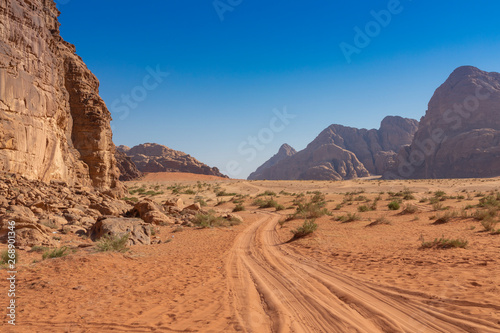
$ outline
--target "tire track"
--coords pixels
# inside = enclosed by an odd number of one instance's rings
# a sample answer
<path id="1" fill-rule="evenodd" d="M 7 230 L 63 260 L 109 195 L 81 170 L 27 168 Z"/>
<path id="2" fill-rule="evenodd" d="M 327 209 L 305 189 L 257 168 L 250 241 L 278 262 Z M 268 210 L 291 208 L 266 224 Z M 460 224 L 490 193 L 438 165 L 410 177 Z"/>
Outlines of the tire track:
<path id="1" fill-rule="evenodd" d="M 228 283 L 234 314 L 240 325 L 235 329 L 247 332 L 421 332 L 500 332 L 499 328 L 493 324 L 456 311 L 443 310 L 437 300 L 422 293 L 418 295 L 413 292 L 395 289 L 354 278 L 336 269 L 302 256 L 280 240 L 276 231 L 279 216 L 272 214 L 263 214 L 263 217 L 240 234 L 236 240 L 227 261 Z M 494 306 L 484 303 L 483 307 L 491 307 L 492 311 L 499 311 Z"/>

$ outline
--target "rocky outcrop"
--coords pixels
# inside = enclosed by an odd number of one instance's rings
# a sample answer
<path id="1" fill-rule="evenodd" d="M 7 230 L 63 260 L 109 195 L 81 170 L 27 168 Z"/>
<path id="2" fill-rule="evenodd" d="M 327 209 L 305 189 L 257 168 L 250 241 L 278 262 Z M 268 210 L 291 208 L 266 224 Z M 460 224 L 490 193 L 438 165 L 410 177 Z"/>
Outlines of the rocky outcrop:
<path id="1" fill-rule="evenodd" d="M 397 152 L 401 147 L 410 143 L 418 127 L 418 121 L 395 116 L 387 116 L 382 122 L 379 130 L 358 129 L 339 125 L 331 125 L 319 134 L 317 138 L 303 150 L 290 156 L 285 156 L 285 152 L 279 153 L 259 168 L 248 179 L 303 179 L 332 180 L 349 179 L 377 174 L 381 174 L 394 165 Z"/>
<path id="2" fill-rule="evenodd" d="M 119 174 L 116 165 L 110 125 L 111 116 L 103 101 L 99 96 L 99 82 L 75 52 L 75 47 L 62 39 L 59 34 L 58 12 L 54 0 L 36 0 L 30 1 L 12 0 L 0 2 L 0 171 L 13 172 L 30 178 L 47 182 L 51 180 L 60 180 L 72 184 L 91 185 L 101 189 L 112 189 L 122 192 L 118 178 Z"/>
<path id="3" fill-rule="evenodd" d="M 91 229 L 89 233 L 91 240 L 96 241 L 104 237 L 123 237 L 128 235 L 128 245 L 151 245 L 151 227 L 140 219 L 132 218 L 104 218 L 106 219 L 99 220 Z"/>
<path id="4" fill-rule="evenodd" d="M 262 172 L 267 169 L 271 167 L 281 161 L 287 158 L 296 154 L 298 152 L 294 148 L 285 143 L 280 148 L 277 154 L 276 154 L 263 164 L 254 172 L 249 175 L 248 180 L 257 180 L 262 178 Z"/>
<path id="5" fill-rule="evenodd" d="M 427 113 L 421 120 L 419 129 L 410 145 L 401 150 L 397 158 L 397 165 L 385 174 L 385 178 L 455 178 L 488 177 L 500 176 L 500 74 L 493 72 L 485 72 L 470 66 L 464 66 L 456 69 L 442 85 L 437 89 L 429 103 Z"/>
<path id="6" fill-rule="evenodd" d="M 129 157 L 123 152 L 118 149 L 116 149 L 115 153 L 115 157 L 120 174 L 119 181 L 129 181 L 140 178 L 144 174 L 138 170 L 136 166 L 133 162 L 130 157 Z"/>
<path id="7" fill-rule="evenodd" d="M 128 156 L 129 156 L 140 171 L 145 173 L 164 172 L 184 172 L 198 174 L 210 175 L 228 178 L 224 175 L 215 167 L 210 167 L 200 162 L 189 155 L 182 152 L 171 149 L 165 146 L 153 143 L 145 143 L 129 149 L 125 146 L 116 147 Z"/>

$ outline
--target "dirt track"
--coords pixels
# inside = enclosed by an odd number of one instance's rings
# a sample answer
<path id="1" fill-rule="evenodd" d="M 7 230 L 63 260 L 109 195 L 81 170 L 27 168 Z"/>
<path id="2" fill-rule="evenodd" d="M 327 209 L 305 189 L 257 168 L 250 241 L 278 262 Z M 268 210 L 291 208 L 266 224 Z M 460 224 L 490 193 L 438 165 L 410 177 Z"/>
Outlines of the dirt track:
<path id="1" fill-rule="evenodd" d="M 333 268 L 303 257 L 294 252 L 292 247 L 282 243 L 276 232 L 278 216 L 269 214 L 250 226 L 237 237 L 227 264 L 230 293 L 241 330 L 247 332 L 436 332 L 500 332 L 498 327 L 470 316 L 450 312 L 440 309 L 440 301 L 421 293 L 416 293 L 362 281 L 351 277 Z M 453 304 L 463 308 L 469 306 L 489 308 L 488 303 L 478 304 Z M 500 310 L 497 306 L 492 306 L 492 311 Z"/>

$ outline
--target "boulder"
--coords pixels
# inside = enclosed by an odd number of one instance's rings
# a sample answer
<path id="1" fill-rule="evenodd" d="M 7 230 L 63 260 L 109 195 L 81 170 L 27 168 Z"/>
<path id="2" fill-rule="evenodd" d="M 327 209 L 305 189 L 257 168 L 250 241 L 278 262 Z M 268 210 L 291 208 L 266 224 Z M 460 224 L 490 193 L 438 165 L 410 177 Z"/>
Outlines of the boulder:
<path id="1" fill-rule="evenodd" d="M 55 241 L 51 238 L 52 230 L 44 225 L 38 224 L 35 216 L 29 208 L 20 206 L 9 206 L 5 215 L 0 216 L 0 241 L 7 242 L 8 238 L 9 226 L 9 221 L 15 221 L 16 246 L 54 246 L 56 245 Z"/>
<path id="2" fill-rule="evenodd" d="M 161 208 L 156 203 L 149 199 L 144 199 L 136 204 L 132 210 L 126 214 L 128 216 L 135 217 L 139 217 L 147 223 L 160 225 L 173 224 L 174 222 L 171 218 L 164 214 Z"/>
<path id="3" fill-rule="evenodd" d="M 113 237 L 116 236 L 121 237 L 128 233 L 129 239 L 128 245 L 151 245 L 151 232 L 150 225 L 144 223 L 141 219 L 133 218 L 106 218 L 95 223 L 89 233 L 90 237 L 94 242 L 105 236 L 109 236 Z"/>

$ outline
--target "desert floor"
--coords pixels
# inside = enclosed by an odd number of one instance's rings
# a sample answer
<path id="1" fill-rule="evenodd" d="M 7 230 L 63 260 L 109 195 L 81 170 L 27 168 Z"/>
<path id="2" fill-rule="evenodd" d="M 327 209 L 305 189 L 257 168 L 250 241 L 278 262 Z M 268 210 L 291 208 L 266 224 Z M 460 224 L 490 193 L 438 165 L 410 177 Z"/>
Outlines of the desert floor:
<path id="1" fill-rule="evenodd" d="M 166 198 L 181 197 L 187 205 L 199 201 L 206 205 L 202 209 L 231 212 L 238 203 L 245 209 L 238 212 L 245 222 L 230 227 L 196 228 L 173 226 L 156 226 L 156 237 L 162 240 L 161 245 L 135 246 L 127 253 L 96 253 L 88 239 L 72 235 L 58 235 L 61 245 L 74 247 L 76 252 L 60 259 L 41 260 L 41 253 L 20 251 L 21 262 L 18 273 L 18 304 L 17 325 L 14 330 L 6 325 L 6 317 L 2 318 L 1 332 L 153 332 L 500 332 L 500 232 L 486 231 L 479 216 L 486 208 L 476 206 L 482 201 L 500 202 L 500 179 L 456 180 L 388 181 L 369 179 L 336 182 L 318 181 L 249 181 L 216 179 L 186 175 L 164 175 L 126 183 L 133 192 L 129 199 L 136 200 L 146 196 L 144 189 L 150 191 L 149 197 L 161 204 Z M 306 237 L 290 242 L 292 232 L 304 223 L 305 218 L 285 219 L 296 212 L 299 203 L 311 202 L 315 196 L 325 204 L 327 214 L 314 219 L 319 229 Z M 465 248 L 422 248 L 422 244 L 442 238 L 467 242 Z M 254 200 L 276 201 L 276 207 L 258 208 Z M 0 290 L 6 290 L 6 270 L 1 270 Z M 390 211 L 388 204 L 394 200 L 400 203 L 400 209 Z"/>

